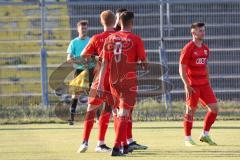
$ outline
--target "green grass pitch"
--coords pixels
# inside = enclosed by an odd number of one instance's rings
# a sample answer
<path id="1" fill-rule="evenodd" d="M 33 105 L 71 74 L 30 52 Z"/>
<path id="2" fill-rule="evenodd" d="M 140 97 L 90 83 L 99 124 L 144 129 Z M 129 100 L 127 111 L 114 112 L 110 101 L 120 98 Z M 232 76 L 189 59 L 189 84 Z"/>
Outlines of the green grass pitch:
<path id="1" fill-rule="evenodd" d="M 145 151 L 136 151 L 128 156 L 122 158 L 110 157 L 108 153 L 95 153 L 94 150 L 97 138 L 97 127 L 96 123 L 90 138 L 89 147 L 88 152 L 80 154 L 76 152 L 81 142 L 82 132 L 82 123 L 78 123 L 76 126 L 71 127 L 66 124 L 40 124 L 18 125 L 0 125 L 0 159 L 3 160 L 104 160 L 115 159 L 148 160 L 173 159 L 176 160 L 191 160 L 198 159 L 225 160 L 240 159 L 240 121 L 217 121 L 211 131 L 212 138 L 218 143 L 218 146 L 210 146 L 200 143 L 197 139 L 201 131 L 202 122 L 194 122 L 193 137 L 199 146 L 190 148 L 184 146 L 183 139 L 183 135 L 182 122 L 178 121 L 173 121 L 169 122 L 163 121 L 161 122 L 138 122 L 134 123 L 134 137 L 138 142 L 149 146 L 149 149 Z M 112 146 L 114 137 L 112 122 L 106 136 L 106 141 L 108 145 Z"/>

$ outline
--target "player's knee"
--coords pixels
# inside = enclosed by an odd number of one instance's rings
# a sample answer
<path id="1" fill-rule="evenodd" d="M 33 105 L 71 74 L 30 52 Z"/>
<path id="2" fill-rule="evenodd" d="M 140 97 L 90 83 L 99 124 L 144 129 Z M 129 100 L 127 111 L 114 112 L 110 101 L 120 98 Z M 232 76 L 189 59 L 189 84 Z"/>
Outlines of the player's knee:
<path id="1" fill-rule="evenodd" d="M 193 116 L 196 110 L 197 109 L 187 106 L 186 107 L 186 114 L 191 115 Z"/>
<path id="2" fill-rule="evenodd" d="M 213 112 L 214 113 L 218 113 L 219 112 L 219 108 L 217 103 L 213 104 L 208 105 L 209 111 Z"/>

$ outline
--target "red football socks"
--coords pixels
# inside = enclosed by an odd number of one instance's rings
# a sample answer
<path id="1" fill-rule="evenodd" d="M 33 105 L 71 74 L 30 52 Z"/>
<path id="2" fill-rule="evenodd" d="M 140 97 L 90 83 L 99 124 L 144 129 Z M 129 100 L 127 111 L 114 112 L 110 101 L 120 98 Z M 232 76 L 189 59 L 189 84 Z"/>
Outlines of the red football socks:
<path id="1" fill-rule="evenodd" d="M 193 116 L 189 114 L 185 114 L 184 117 L 184 124 L 183 122 L 184 126 L 185 136 L 191 136 L 191 131 L 193 124 Z"/>
<path id="2" fill-rule="evenodd" d="M 217 116 L 217 113 L 215 113 L 208 111 L 205 117 L 204 122 L 204 128 L 203 126 L 204 131 L 209 131 L 212 125 L 215 121 Z"/>
<path id="3" fill-rule="evenodd" d="M 86 114 L 85 120 L 84 123 L 83 137 L 83 141 L 88 141 L 90 134 L 92 128 L 94 124 L 94 119 L 96 111 L 97 110 L 91 110 L 90 112 L 89 110 Z"/>
<path id="4" fill-rule="evenodd" d="M 104 141 L 106 132 L 108 127 L 109 121 L 111 114 L 111 112 L 107 112 L 103 111 L 102 112 L 99 118 L 99 133 L 98 140 L 100 141 Z"/>
<path id="5" fill-rule="evenodd" d="M 114 147 L 116 148 L 120 148 L 121 144 L 121 143 L 125 138 L 126 140 L 126 134 L 127 124 L 128 118 L 124 116 L 120 117 L 118 117 L 118 120 L 116 130 L 116 134 Z"/>

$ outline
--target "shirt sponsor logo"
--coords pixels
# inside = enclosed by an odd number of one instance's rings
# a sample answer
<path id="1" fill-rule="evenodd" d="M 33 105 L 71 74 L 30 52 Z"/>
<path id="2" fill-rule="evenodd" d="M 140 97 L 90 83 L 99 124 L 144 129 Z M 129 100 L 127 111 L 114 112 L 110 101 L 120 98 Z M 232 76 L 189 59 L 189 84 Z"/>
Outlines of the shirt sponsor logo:
<path id="1" fill-rule="evenodd" d="M 200 58 L 196 59 L 196 64 L 206 64 L 207 62 L 207 58 Z"/>

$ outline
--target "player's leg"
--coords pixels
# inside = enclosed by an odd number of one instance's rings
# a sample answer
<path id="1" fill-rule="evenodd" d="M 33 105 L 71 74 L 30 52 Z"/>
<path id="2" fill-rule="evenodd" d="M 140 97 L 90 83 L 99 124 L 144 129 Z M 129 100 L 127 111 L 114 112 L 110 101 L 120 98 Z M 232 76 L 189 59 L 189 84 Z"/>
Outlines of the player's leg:
<path id="1" fill-rule="evenodd" d="M 132 115 L 133 109 L 130 110 L 130 115 L 128 120 L 127 133 L 127 140 L 128 144 L 132 144 L 134 141 L 132 135 Z"/>
<path id="2" fill-rule="evenodd" d="M 114 121 L 114 129 L 116 135 L 117 132 L 117 128 L 119 119 L 118 114 L 119 108 L 114 108 L 112 111 L 112 113 Z M 127 141 L 127 137 L 125 138 L 123 138 L 121 143 L 123 144 L 121 144 L 123 148 L 124 145 L 128 145 Z M 132 152 L 132 148 L 131 151 L 129 152 Z M 128 126 L 127 129 L 128 131 Z M 127 131 L 126 132 L 127 134 Z"/>
<path id="3" fill-rule="evenodd" d="M 109 122 L 111 115 L 112 110 L 111 105 L 110 105 L 106 102 L 105 101 L 104 106 L 100 115 L 99 120 L 99 130 L 97 146 L 95 149 L 96 152 L 107 152 L 111 151 L 111 148 L 106 145 L 105 142 L 105 137 Z"/>
<path id="4" fill-rule="evenodd" d="M 144 150 L 148 148 L 148 147 L 137 143 L 137 142 L 133 140 L 132 131 L 132 127 L 133 123 L 132 119 L 133 109 L 130 110 L 130 115 L 128 120 L 127 135 L 127 142 L 129 146 L 129 148 L 131 148 L 133 150 Z"/>
<path id="5" fill-rule="evenodd" d="M 123 107 L 119 108 L 118 113 L 118 119 L 116 129 L 115 141 L 114 146 L 112 151 L 111 156 L 121 156 L 125 155 L 120 151 L 121 144 L 124 139 L 126 139 L 126 132 L 127 126 L 129 115 L 130 110 L 125 108 L 121 108 Z"/>
<path id="6" fill-rule="evenodd" d="M 197 109 L 197 106 L 200 94 L 199 90 L 197 88 L 193 88 L 195 89 L 195 92 L 191 94 L 189 98 L 186 99 L 186 111 L 184 117 L 184 123 L 183 121 L 185 136 L 185 146 L 195 146 L 196 144 L 193 140 L 191 136 L 191 132 L 193 124 L 194 116 L 195 113 Z"/>
<path id="7" fill-rule="evenodd" d="M 185 140 L 185 145 L 188 146 L 195 146 L 196 144 L 193 140 L 191 135 L 191 131 L 193 126 L 194 115 L 196 111 L 197 107 L 187 106 L 186 107 L 186 112 L 184 116 L 184 121 L 183 126 L 184 124 Z"/>
<path id="8" fill-rule="evenodd" d="M 108 92 L 107 99 L 108 103 L 112 104 L 112 114 L 114 122 L 114 130 L 116 134 L 116 130 L 118 122 L 118 118 L 119 102 L 120 100 L 116 94 L 114 93 L 115 91 L 112 87 L 108 86 L 110 87 L 109 90 L 109 94 Z"/>
<path id="9" fill-rule="evenodd" d="M 204 125 L 203 130 L 204 128 L 204 133 L 202 134 L 207 135 L 208 135 L 208 133 L 211 127 L 215 121 L 218 113 L 218 104 L 216 103 L 212 103 L 214 104 L 209 104 L 207 105 L 208 111 L 205 117 L 204 121 Z"/>
<path id="10" fill-rule="evenodd" d="M 105 99 L 104 97 L 98 97 L 97 91 L 96 87 L 98 86 L 98 80 L 95 80 L 92 85 L 91 88 L 89 95 L 88 101 L 89 105 L 87 110 L 86 117 L 84 123 L 83 137 L 83 141 L 82 146 L 81 146 L 79 151 L 81 152 L 85 152 L 87 150 L 88 146 L 88 140 L 94 123 L 94 119 L 96 114 L 96 112 L 103 103 Z M 110 148 L 105 145 L 104 141 L 106 130 L 106 129 L 108 125 L 104 124 L 107 121 L 108 124 L 110 116 L 106 115 L 108 117 L 105 117 L 105 114 L 104 114 L 100 123 L 99 124 L 100 138 L 101 136 L 100 140 L 102 144 L 100 144 L 96 147 L 95 151 L 99 152 L 103 152 L 109 151 Z"/>
<path id="11" fill-rule="evenodd" d="M 72 95 L 72 100 L 70 108 L 70 114 L 69 125 L 73 125 L 74 124 L 74 120 L 76 112 L 77 105 L 78 101 L 79 95 L 75 94 Z M 76 69 L 74 74 L 74 78 L 78 76 L 82 71 L 83 70 L 77 69 Z"/>
<path id="12" fill-rule="evenodd" d="M 118 118 L 117 111 L 118 113 L 118 108 L 113 108 L 112 112 L 114 124 L 114 130 L 116 134 L 116 130 L 118 122 Z"/>
<path id="13" fill-rule="evenodd" d="M 109 82 L 105 80 L 104 85 L 104 98 L 101 99 L 103 99 L 105 103 L 99 118 L 99 128 L 98 141 L 97 145 L 95 149 L 96 152 L 107 152 L 111 151 L 111 148 L 106 145 L 104 141 L 110 118 L 111 117 L 112 107 L 114 104 L 113 98 L 111 93 L 110 88 Z M 103 104 L 103 101 L 102 102 Z"/>
<path id="14" fill-rule="evenodd" d="M 136 92 L 130 92 L 121 88 L 120 93 L 116 90 L 118 96 L 115 97 L 119 97 L 117 103 L 119 107 L 117 107 L 118 109 L 116 130 L 115 132 L 116 136 L 115 143 L 114 147 L 112 151 L 112 156 L 124 154 L 128 154 L 128 153 L 133 151 L 129 146 L 127 143 L 127 126 L 130 115 L 130 111 L 132 110 L 135 105 L 136 101 Z M 120 151 L 120 147 L 123 149 L 121 153 Z"/>
<path id="15" fill-rule="evenodd" d="M 72 100 L 70 108 L 70 114 L 69 125 L 74 125 L 75 116 L 76 112 L 76 109 L 78 101 L 78 95 L 72 95 Z"/>
<path id="16" fill-rule="evenodd" d="M 94 76 L 94 68 L 90 68 L 92 69 L 88 69 L 89 75 L 89 80 L 90 90 L 89 94 L 88 103 L 87 113 L 86 113 L 84 122 L 83 137 L 82 148 L 86 147 L 85 148 L 87 149 L 88 145 L 88 141 L 92 128 L 94 124 L 94 119 L 97 111 L 99 107 L 102 103 L 102 100 L 95 97 L 97 96 L 95 87 L 94 86 L 96 86 L 96 83 L 94 83 L 93 82 Z M 85 152 L 84 149 L 83 150 L 79 152 Z M 93 89 L 92 87 L 91 89 L 92 84 L 93 83 Z"/>
<path id="17" fill-rule="evenodd" d="M 207 86 L 202 88 L 201 90 L 202 90 L 200 98 L 202 105 L 207 107 L 208 110 L 205 116 L 204 120 L 204 124 L 202 133 L 200 137 L 200 141 L 208 143 L 210 145 L 218 145 L 214 142 L 213 142 L 209 135 L 209 132 L 211 127 L 214 123 L 218 114 L 219 109 L 218 106 L 217 102 L 216 97 L 211 87 L 209 85 Z"/>
<path id="18" fill-rule="evenodd" d="M 88 142 L 91 131 L 94 124 L 94 120 L 95 116 L 97 110 L 100 105 L 95 105 L 89 104 L 87 110 L 87 111 L 84 122 L 83 136 L 83 140 L 82 144 L 78 150 L 77 152 L 81 153 L 85 152 L 88 148 Z"/>

